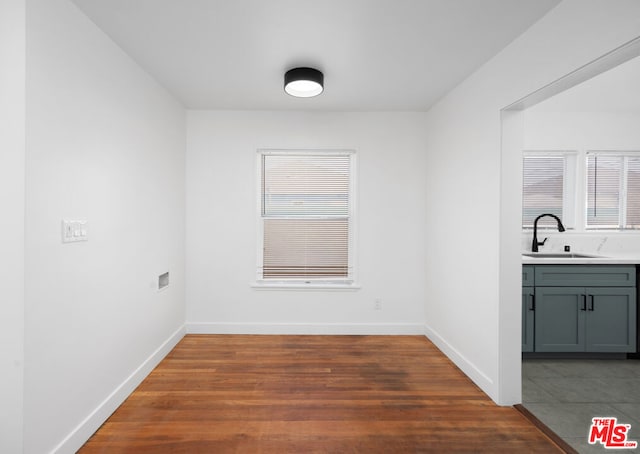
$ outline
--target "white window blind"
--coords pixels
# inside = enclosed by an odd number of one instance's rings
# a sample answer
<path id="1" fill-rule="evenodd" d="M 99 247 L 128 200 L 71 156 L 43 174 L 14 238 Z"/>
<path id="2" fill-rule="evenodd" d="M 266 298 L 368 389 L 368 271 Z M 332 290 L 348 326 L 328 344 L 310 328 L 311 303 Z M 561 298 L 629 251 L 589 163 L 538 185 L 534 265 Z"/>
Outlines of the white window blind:
<path id="1" fill-rule="evenodd" d="M 564 220 L 566 200 L 565 192 L 566 156 L 562 155 L 524 155 L 523 160 L 523 228 L 531 228 L 537 216 L 544 213 L 555 214 Z M 539 227 L 554 227 L 558 224 L 551 218 L 547 217 L 541 219 L 538 224 Z"/>
<path id="2" fill-rule="evenodd" d="M 261 152 L 260 187 L 262 235 L 262 258 L 258 269 L 259 280 L 346 281 L 352 278 L 352 270 L 350 252 L 351 247 L 352 189 L 352 152 L 277 152 Z"/>
<path id="3" fill-rule="evenodd" d="M 640 229 L 640 154 L 622 154 L 602 152 L 588 152 L 587 157 L 587 219 L 586 226 L 590 229 L 609 229 L 632 230 Z"/>

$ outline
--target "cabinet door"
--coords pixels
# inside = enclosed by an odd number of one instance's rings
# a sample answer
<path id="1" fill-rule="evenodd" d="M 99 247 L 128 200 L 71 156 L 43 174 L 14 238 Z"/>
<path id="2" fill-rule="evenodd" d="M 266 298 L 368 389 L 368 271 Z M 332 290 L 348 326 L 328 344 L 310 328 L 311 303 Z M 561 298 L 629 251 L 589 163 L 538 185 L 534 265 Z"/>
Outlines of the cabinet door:
<path id="1" fill-rule="evenodd" d="M 522 287 L 522 352 L 534 352 L 534 347 L 534 287 Z"/>
<path id="2" fill-rule="evenodd" d="M 586 351 L 593 352 L 636 352 L 636 288 L 623 287 L 619 288 L 612 287 L 610 288 L 587 288 Z"/>
<path id="3" fill-rule="evenodd" d="M 536 352 L 580 352 L 585 350 L 586 293 L 584 287 L 536 287 L 535 295 L 535 334 L 534 339 Z"/>

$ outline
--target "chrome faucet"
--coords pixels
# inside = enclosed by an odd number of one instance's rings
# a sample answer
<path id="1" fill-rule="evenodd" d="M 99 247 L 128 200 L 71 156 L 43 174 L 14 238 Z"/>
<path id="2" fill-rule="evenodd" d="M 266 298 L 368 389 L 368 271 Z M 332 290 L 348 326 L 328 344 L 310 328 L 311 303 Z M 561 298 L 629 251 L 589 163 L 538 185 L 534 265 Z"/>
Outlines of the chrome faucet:
<path id="1" fill-rule="evenodd" d="M 540 218 L 547 216 L 554 218 L 557 222 L 558 231 L 564 233 L 565 229 L 559 217 L 553 214 L 547 213 L 539 215 L 534 221 L 533 234 L 533 238 L 531 252 L 538 252 L 538 246 L 544 245 L 548 238 L 546 238 L 541 242 L 538 241 L 537 236 L 537 224 Z"/>

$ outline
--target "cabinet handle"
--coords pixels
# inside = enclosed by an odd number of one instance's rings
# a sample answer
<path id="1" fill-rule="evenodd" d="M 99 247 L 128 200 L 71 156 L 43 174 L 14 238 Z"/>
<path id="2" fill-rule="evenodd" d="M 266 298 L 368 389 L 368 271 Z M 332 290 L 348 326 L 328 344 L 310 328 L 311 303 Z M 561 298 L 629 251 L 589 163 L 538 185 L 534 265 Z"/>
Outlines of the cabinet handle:
<path id="1" fill-rule="evenodd" d="M 589 295 L 590 297 L 589 311 L 594 311 L 594 295 Z"/>
<path id="2" fill-rule="evenodd" d="M 582 295 L 582 300 L 581 311 L 586 311 L 586 301 L 587 295 L 585 294 Z"/>
<path id="3" fill-rule="evenodd" d="M 530 300 L 531 302 L 529 308 L 530 311 L 535 311 L 535 296 L 534 294 L 530 294 L 531 300 Z"/>

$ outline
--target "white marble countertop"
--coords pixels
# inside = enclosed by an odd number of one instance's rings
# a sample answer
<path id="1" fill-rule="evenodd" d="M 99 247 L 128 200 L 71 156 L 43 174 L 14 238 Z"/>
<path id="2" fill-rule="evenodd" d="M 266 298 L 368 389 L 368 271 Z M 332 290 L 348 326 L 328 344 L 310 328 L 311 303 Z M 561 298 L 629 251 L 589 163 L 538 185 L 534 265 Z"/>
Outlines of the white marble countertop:
<path id="1" fill-rule="evenodd" d="M 553 256 L 549 256 L 549 252 L 544 252 L 538 253 L 534 258 L 524 254 L 535 254 L 524 250 L 522 253 L 522 263 L 530 265 L 543 264 L 624 264 L 629 265 L 640 264 L 640 253 L 618 253 L 606 255 L 601 255 L 585 253 L 553 253 Z M 572 254 L 589 255 L 589 257 L 571 257 Z"/>

